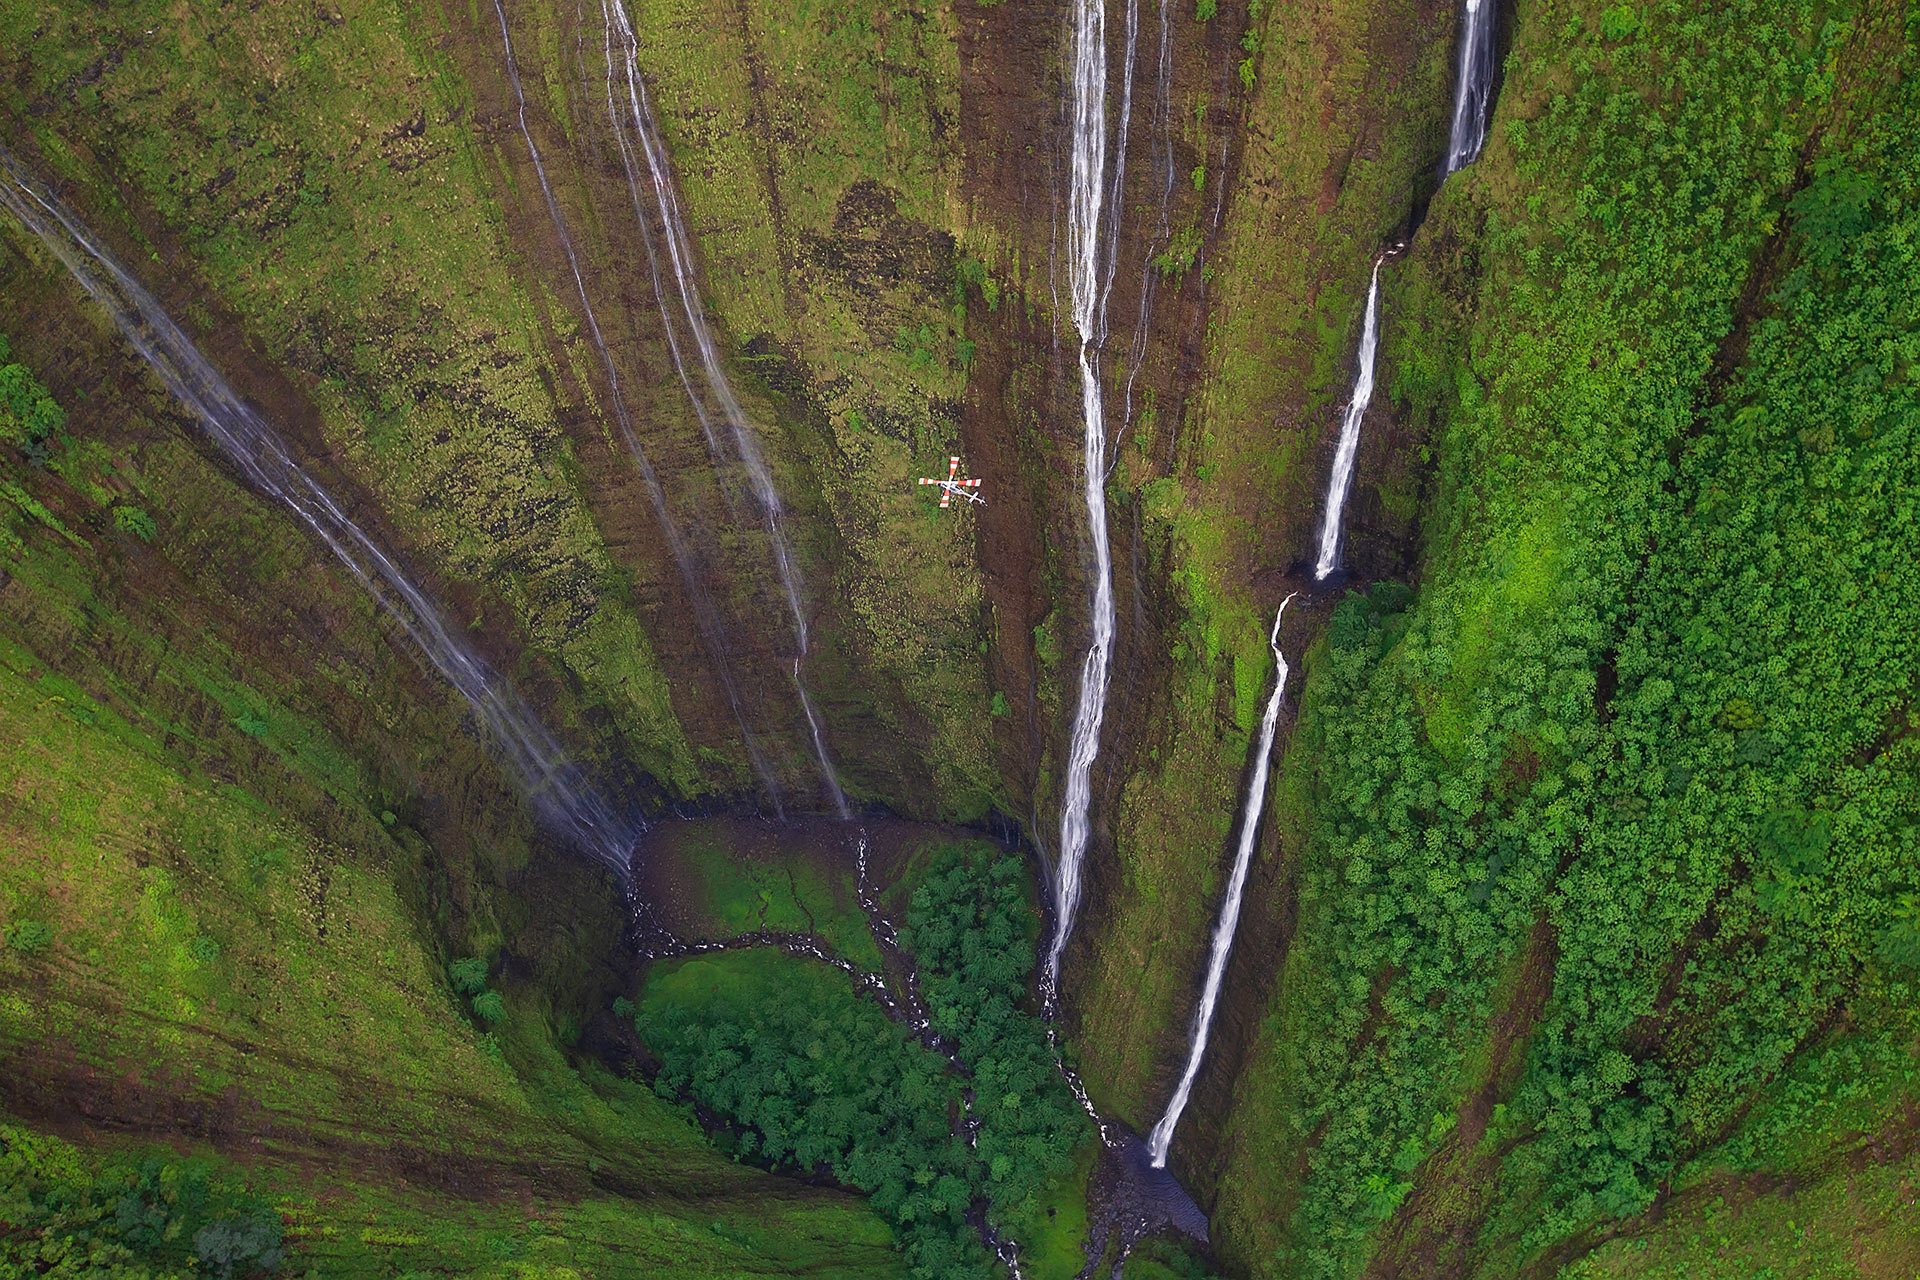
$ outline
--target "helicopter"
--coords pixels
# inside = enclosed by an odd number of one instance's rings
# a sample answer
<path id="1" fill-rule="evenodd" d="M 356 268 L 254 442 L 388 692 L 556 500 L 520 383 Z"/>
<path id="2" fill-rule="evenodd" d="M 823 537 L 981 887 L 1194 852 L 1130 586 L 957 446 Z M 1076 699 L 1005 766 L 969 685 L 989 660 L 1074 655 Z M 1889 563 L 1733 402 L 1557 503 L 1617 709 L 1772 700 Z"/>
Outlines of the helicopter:
<path id="1" fill-rule="evenodd" d="M 917 483 L 922 486 L 937 486 L 942 490 L 938 506 L 943 509 L 948 508 L 956 495 L 974 504 L 984 504 L 984 498 L 978 491 L 983 481 L 979 478 L 962 480 L 957 478 L 961 460 L 959 456 L 949 456 L 949 472 L 946 478 L 920 477 Z"/>

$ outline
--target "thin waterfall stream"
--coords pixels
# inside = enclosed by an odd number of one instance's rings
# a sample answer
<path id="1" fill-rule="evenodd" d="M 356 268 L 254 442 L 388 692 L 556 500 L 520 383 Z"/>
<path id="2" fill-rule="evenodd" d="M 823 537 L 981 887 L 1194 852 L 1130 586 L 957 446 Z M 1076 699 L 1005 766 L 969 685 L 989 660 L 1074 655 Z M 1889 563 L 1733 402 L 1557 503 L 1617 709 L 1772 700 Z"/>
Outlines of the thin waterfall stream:
<path id="1" fill-rule="evenodd" d="M 1281 619 L 1295 592 L 1280 602 L 1268 640 L 1276 663 L 1276 678 L 1256 741 L 1253 767 L 1240 816 L 1237 852 L 1213 937 L 1199 1003 L 1194 1014 L 1186 1062 L 1169 1104 L 1148 1138 L 1148 1151 L 1153 1168 L 1164 1169 L 1178 1123 L 1188 1103 L 1203 1062 L 1233 942 L 1269 780 L 1273 742 L 1290 667 L 1278 641 Z M 1338 566 L 1344 508 L 1350 493 L 1363 420 L 1373 398 L 1380 329 L 1379 273 L 1388 258 L 1406 250 L 1405 243 L 1392 245 L 1373 261 L 1366 298 L 1353 392 L 1344 411 L 1319 532 L 1313 576 L 1316 585 L 1332 576 Z M 1458 63 L 1458 80 L 1447 155 L 1441 179 L 1475 160 L 1484 145 L 1492 102 L 1494 0 L 1466 0 Z"/>
<path id="2" fill-rule="evenodd" d="M 1106 299 L 1100 237 L 1107 151 L 1105 13 L 1100 0 L 1076 0 L 1073 30 L 1072 139 L 1068 217 L 1068 260 L 1072 314 L 1079 341 L 1078 357 L 1084 420 L 1082 476 L 1088 535 L 1093 559 L 1089 646 L 1082 665 L 1078 704 L 1071 724 L 1054 889 L 1054 927 L 1042 971 L 1042 998 L 1050 1008 L 1057 1002 L 1061 960 L 1073 926 L 1082 890 L 1082 865 L 1090 838 L 1091 771 L 1097 757 L 1109 683 L 1116 618 L 1105 497 L 1106 434 L 1099 371 L 1099 348 L 1104 332 Z"/>
<path id="3" fill-rule="evenodd" d="M 375 538 L 350 519 L 332 495 L 292 458 L 281 436 L 262 414 L 246 403 L 158 303 L 57 197 L 0 147 L 0 203 L 47 248 L 99 304 L 177 400 L 198 420 L 205 434 L 256 490 L 286 506 L 332 553 L 402 629 L 429 664 L 466 700 L 499 758 L 518 783 L 545 826 L 628 882 L 630 851 L 646 824 L 615 809 L 583 776 L 522 696 L 454 636 L 431 599 Z"/>
<path id="4" fill-rule="evenodd" d="M 718 611 L 704 587 L 682 532 L 671 514 L 663 486 L 639 438 L 623 393 L 619 372 L 600 325 L 567 223 L 551 188 L 545 165 L 527 120 L 527 104 L 502 0 L 493 0 L 502 38 L 505 67 L 515 99 L 517 126 L 527 149 L 547 211 L 570 270 L 590 340 L 608 380 L 610 407 L 642 480 L 680 579 L 706 653 L 737 724 L 751 768 L 778 815 L 781 811 L 780 786 L 748 723 L 728 656 L 733 647 L 729 644 Z"/>
<path id="5" fill-rule="evenodd" d="M 1485 144 L 1494 80 L 1494 19 L 1497 0 L 1465 0 L 1458 60 L 1456 91 L 1447 154 L 1442 172 L 1442 178 L 1474 161 Z"/>
<path id="6" fill-rule="evenodd" d="M 1315 582 L 1326 580 L 1336 568 L 1343 509 L 1349 493 L 1356 459 L 1362 423 L 1374 391 L 1374 370 L 1379 334 L 1379 273 L 1383 257 L 1374 262 L 1365 309 L 1355 387 L 1344 414 L 1324 509 L 1314 573 Z"/>
<path id="7" fill-rule="evenodd" d="M 851 812 L 803 674 L 803 665 L 811 651 L 810 629 L 804 605 L 804 585 L 785 530 L 785 508 L 746 415 L 724 369 L 695 282 L 693 257 L 667 154 L 638 65 L 638 41 L 621 0 L 602 0 L 607 69 L 606 96 L 607 109 L 646 252 L 674 367 L 700 424 L 716 466 L 727 463 L 726 447 L 715 427 L 715 417 L 727 427 L 733 460 L 745 471 L 751 496 L 768 537 L 774 569 L 791 617 L 796 649 L 789 669 L 824 786 L 835 812 L 844 820 Z M 704 396 L 689 370 L 681 333 L 682 322 L 701 370 Z M 660 267 L 662 255 L 670 268 L 678 313 L 670 306 Z M 651 201 L 642 196 L 641 160 Z M 649 215 L 649 204 L 659 225 L 657 234 Z M 655 244 L 664 242 L 664 256 Z"/>
<path id="8" fill-rule="evenodd" d="M 1184 1069 L 1166 1110 L 1149 1135 L 1148 1148 L 1154 1168 L 1165 1168 L 1174 1132 L 1185 1109 L 1205 1055 L 1218 1000 L 1233 944 L 1267 793 L 1273 744 L 1290 668 L 1278 638 L 1284 613 L 1295 594 L 1288 594 L 1276 611 L 1269 639 L 1276 669 L 1274 686 L 1265 707 L 1252 758 L 1253 766 L 1240 816 L 1238 845 L 1212 943 L 1208 966 L 1192 1026 L 1189 1050 Z"/>

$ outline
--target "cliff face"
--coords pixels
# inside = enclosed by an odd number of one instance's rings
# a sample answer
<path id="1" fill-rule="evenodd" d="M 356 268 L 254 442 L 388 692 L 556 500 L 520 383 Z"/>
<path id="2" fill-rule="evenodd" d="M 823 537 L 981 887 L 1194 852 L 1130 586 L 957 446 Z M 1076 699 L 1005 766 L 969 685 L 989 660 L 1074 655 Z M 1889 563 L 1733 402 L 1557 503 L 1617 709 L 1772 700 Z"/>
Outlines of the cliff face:
<path id="1" fill-rule="evenodd" d="M 1487 153 L 1440 188 L 1459 12 L 1446 0 L 1112 0 L 1109 111 L 1130 110 L 1115 195 L 1105 388 L 1114 448 L 1106 487 L 1120 631 L 1095 790 L 1088 900 L 1066 960 L 1065 1024 L 1095 1103 L 1144 1132 L 1167 1100 L 1222 886 L 1280 599 L 1294 672 L 1275 781 L 1219 1023 L 1173 1162 L 1213 1210 L 1219 1257 L 1231 1275 L 1550 1274 L 1622 1233 L 1650 1233 L 1719 1186 L 1902 1167 L 1913 1124 L 1904 903 L 1916 888 L 1907 723 L 1915 588 L 1895 552 L 1913 516 L 1911 320 L 1867 276 L 1906 280 L 1913 32 L 1896 5 L 1678 7 L 1522 0 L 1499 15 L 1505 72 Z M 598 6 L 355 4 L 0 9 L 0 141 L 68 200 L 608 791 L 631 809 L 825 810 L 824 756 L 855 803 L 961 823 L 1010 818 L 1047 855 L 1089 616 L 1078 379 L 1064 297 L 1064 4 L 636 3 L 625 9 L 667 186 L 635 150 L 615 11 Z M 562 1064 L 622 976 L 618 893 L 539 834 L 458 702 L 327 554 L 237 478 L 48 255 L 0 216 L 0 333 L 64 409 L 76 453 L 56 466 L 5 444 L 0 704 L 8 729 L 0 910 L 53 927 L 52 961 L 5 953 L 7 1109 L 87 1134 L 180 1128 L 224 1151 L 266 1129 L 276 1162 L 394 1146 L 400 1184 L 450 1161 L 449 1189 L 542 1196 L 580 1216 L 619 1196 L 664 1208 L 631 1242 L 668 1258 L 698 1214 L 777 1217 L 708 1272 L 844 1274 L 889 1264 L 876 1220 L 839 1196 L 740 1174 L 649 1096 Z M 1340 580 L 1315 589 L 1308 564 L 1373 260 L 1411 238 L 1382 276 L 1381 391 L 1364 423 Z M 514 1015 L 491 1041 L 439 980 L 454 956 L 491 956 Z M 773 519 L 715 401 L 717 376 L 736 397 L 782 507 Z M 958 452 L 988 505 L 938 512 L 920 486 Z M 686 308 L 712 328 L 709 370 Z"/>

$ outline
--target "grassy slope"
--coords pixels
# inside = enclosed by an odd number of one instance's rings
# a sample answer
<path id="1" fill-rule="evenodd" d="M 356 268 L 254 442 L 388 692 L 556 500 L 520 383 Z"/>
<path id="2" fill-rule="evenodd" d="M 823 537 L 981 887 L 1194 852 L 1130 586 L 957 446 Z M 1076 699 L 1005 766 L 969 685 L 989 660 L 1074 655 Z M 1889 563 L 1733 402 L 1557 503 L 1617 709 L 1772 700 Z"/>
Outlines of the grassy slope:
<path id="1" fill-rule="evenodd" d="M 762 830 L 745 832 L 731 823 L 685 823 L 653 833 L 640 853 L 648 883 L 669 928 L 681 937 L 725 940 L 762 930 L 817 936 L 833 953 L 870 972 L 882 969 L 883 960 L 857 896 L 854 854 L 849 831 L 839 840 L 812 832 L 819 845 L 797 831 L 786 836 Z"/>
<path id="2" fill-rule="evenodd" d="M 16 747 L 0 769 L 0 927 L 34 920 L 51 928 L 49 947 L 0 950 L 0 1051 L 15 1082 L 10 1092 L 44 1118 L 70 1097 L 116 1126 L 171 1139 L 193 1135 L 256 1166 L 293 1220 L 292 1239 L 326 1274 L 388 1274 L 416 1262 L 490 1275 L 514 1258 L 562 1263 L 609 1275 L 642 1258 L 661 1276 L 890 1272 L 885 1231 L 850 1203 L 758 1185 L 707 1154 L 695 1131 L 645 1093 L 605 1079 L 592 1088 L 560 1059 L 535 992 L 514 1001 L 501 1053 L 459 1015 L 405 893 L 419 849 L 364 826 L 348 844 L 291 818 L 279 793 L 253 794 L 184 763 L 159 740 L 12 645 L 0 660 L 0 724 Z M 253 713 L 284 729 L 294 718 L 255 691 Z M 639 1190 L 639 1203 L 594 1190 L 603 1168 L 609 1184 Z M 512 938 L 525 955 L 554 944 L 537 932 Z M 307 787 L 339 780 L 311 763 Z M 314 757 L 339 748 L 307 738 Z M 307 1170 L 333 1168 L 324 1188 Z M 360 1172 L 339 1186 L 340 1167 Z"/>
<path id="3" fill-rule="evenodd" d="M 1677 5 L 1616 12 L 1567 3 L 1523 12 L 1489 153 L 1441 195 L 1404 289 L 1418 327 L 1388 345 L 1386 381 L 1410 415 L 1447 419 L 1421 602 L 1404 617 L 1353 609 L 1315 652 L 1291 768 L 1307 770 L 1313 815 L 1296 942 L 1237 1106 L 1215 1227 L 1238 1265 L 1311 1275 L 1416 1274 L 1444 1265 L 1507 1275 L 1529 1258 L 1582 1247 L 1665 1191 L 1711 1172 L 1684 1161 L 1753 1123 L 1748 1100 L 1819 1046 L 1890 1036 L 1891 1064 L 1826 1057 L 1809 1097 L 1882 1081 L 1877 1110 L 1830 1117 L 1806 1100 L 1804 1145 L 1751 1152 L 1761 1168 L 1788 1173 L 1896 1117 L 1911 1078 L 1911 1027 L 1879 1006 L 1875 940 L 1913 859 L 1895 777 L 1908 767 L 1881 728 L 1912 693 L 1898 649 L 1912 590 L 1896 563 L 1913 480 L 1902 444 L 1913 423 L 1910 385 L 1836 380 L 1828 363 L 1900 361 L 1899 323 L 1864 282 L 1908 265 L 1894 249 L 1779 293 L 1782 268 L 1813 253 L 1785 200 L 1864 130 L 1903 37 L 1886 12 L 1864 11 L 1857 38 L 1806 9 L 1703 16 Z M 1857 158 L 1877 193 L 1911 165 L 1885 138 Z M 1868 508 L 1837 508 L 1819 495 L 1845 473 Z M 1654 1238 L 1655 1265 L 1685 1265 L 1679 1232 Z M 1821 424 L 1871 420 L 1836 451 Z M 1808 897 L 1809 911 L 1785 908 L 1776 884 Z M 1462 352 L 1457 373 L 1431 353 Z"/>
<path id="4" fill-rule="evenodd" d="M 205 1143 L 253 1165 L 294 1220 L 293 1236 L 329 1274 L 389 1274 L 414 1260 L 490 1273 L 517 1257 L 615 1268 L 611 1255 L 652 1259 L 664 1275 L 891 1269 L 884 1230 L 844 1200 L 765 1186 L 714 1160 L 686 1122 L 621 1081 L 576 1076 L 556 1048 L 554 1027 L 580 1018 L 620 924 L 611 888 L 568 863 L 537 864 L 550 898 L 530 906 L 494 888 L 529 861 L 524 823 L 441 692 L 381 635 L 371 605 L 270 508 L 262 507 L 170 433 L 139 426 L 140 395 L 118 399 L 111 378 L 68 423 L 77 444 L 52 473 L 9 455 L 6 476 L 45 519 L 9 521 L 0 653 L 0 934 L 0 1041 L 9 1103 L 95 1144 L 104 1130 Z M 453 1005 L 431 920 L 462 950 L 511 955 L 510 1017 L 499 1037 L 484 1040 Z M 94 494 L 131 495 L 164 513 L 155 545 L 113 528 Z M 315 1185 L 311 1170 L 360 1169 L 348 1184 Z M 450 795 L 463 801 L 452 824 L 431 810 Z M 291 625 L 302 612 L 325 621 L 317 632 Z M 16 273 L 10 296 L 35 297 Z M 435 850 L 422 830 L 449 834 Z"/>
<path id="5" fill-rule="evenodd" d="M 199 10 L 178 16 L 164 4 L 52 13 L 32 4 L 0 8 L 11 60 L 5 104 L 17 142 L 36 141 L 62 177 L 83 183 L 91 211 L 129 242 L 155 246 L 143 273 L 164 299 L 177 280 L 204 280 L 205 294 L 182 289 L 178 317 L 192 331 L 217 331 L 233 315 L 251 345 L 294 374 L 319 413 L 327 444 L 432 569 L 475 593 L 473 626 L 523 640 L 566 671 L 581 695 L 562 704 L 575 716 L 588 707 L 622 735 L 633 762 L 681 795 L 699 790 L 700 776 L 632 601 L 634 568 L 614 561 L 585 505 L 572 450 L 556 416 L 534 303 L 511 274 L 514 259 L 467 131 L 470 101 L 442 55 L 415 33 L 409 6 L 377 2 L 320 10 Z"/>
<path id="6" fill-rule="evenodd" d="M 520 804 L 488 764 L 456 699 L 426 673 L 355 585 L 278 510 L 249 493 L 195 448 L 191 426 L 59 273 L 3 242 L 0 289 L 16 307 L 12 349 L 61 393 L 70 437 L 42 468 L 8 445 L 0 465 L 0 855 L 0 1070 L 6 1107 L 71 1135 L 87 1153 L 137 1137 L 185 1143 L 241 1163 L 275 1196 L 304 1255 L 326 1274 L 387 1275 L 419 1265 L 494 1276 L 539 1264 L 614 1276 L 640 1261 L 660 1275 L 896 1274 L 886 1228 L 844 1197 L 767 1182 L 713 1157 L 687 1119 L 604 1073 L 577 1074 L 560 1048 L 605 993 L 621 923 L 617 894 L 599 877 L 531 844 Z M 443 951 L 498 956 L 510 1015 L 494 1038 L 480 1036 L 446 990 Z M 151 529 L 116 518 L 123 509 L 150 512 Z"/>
<path id="7" fill-rule="evenodd" d="M 1715 1194 L 1706 1203 L 1672 1215 L 1645 1236 L 1612 1242 L 1560 1271 L 1560 1280 L 1900 1280 L 1920 1270 L 1920 1237 L 1901 1225 L 1920 1195 L 1920 1169 L 1911 1157 L 1899 1163 L 1872 1163 L 1859 1170 L 1839 1170 L 1812 1184 L 1765 1195 Z"/>

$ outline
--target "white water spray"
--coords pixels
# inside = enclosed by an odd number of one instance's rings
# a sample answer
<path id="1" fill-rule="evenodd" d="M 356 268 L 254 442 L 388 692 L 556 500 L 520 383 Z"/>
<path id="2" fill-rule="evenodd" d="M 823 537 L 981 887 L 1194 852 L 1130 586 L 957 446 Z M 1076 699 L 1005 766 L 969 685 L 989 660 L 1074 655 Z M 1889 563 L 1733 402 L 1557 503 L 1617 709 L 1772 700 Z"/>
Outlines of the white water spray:
<path id="1" fill-rule="evenodd" d="M 1084 415 L 1083 493 L 1094 566 L 1091 607 L 1091 640 L 1082 668 L 1079 702 L 1071 726 L 1062 809 L 1054 898 L 1055 922 L 1042 976 L 1042 994 L 1049 1004 L 1057 998 L 1061 958 L 1072 929 L 1082 889 L 1082 865 L 1090 837 L 1091 770 L 1097 754 L 1110 674 L 1115 612 L 1104 490 L 1106 438 L 1097 346 L 1104 329 L 1105 294 L 1100 237 L 1107 146 L 1105 21 L 1102 0 L 1076 0 L 1073 40 L 1072 141 L 1068 219 L 1069 278 L 1074 323 L 1079 337 L 1078 359 Z"/>
<path id="2" fill-rule="evenodd" d="M 1456 93 L 1443 177 L 1469 164 L 1477 157 L 1485 143 L 1494 77 L 1494 12 L 1497 0 L 1465 0 L 1458 64 Z"/>
<path id="3" fill-rule="evenodd" d="M 780 786 L 749 726 L 731 669 L 728 645 L 718 613 L 702 583 L 680 529 L 670 513 L 664 489 L 636 431 L 623 392 L 618 370 L 602 331 L 567 224 L 551 188 L 544 162 L 527 120 L 527 104 L 502 2 L 493 0 L 502 36 L 505 66 L 516 103 L 516 120 L 553 226 L 567 261 L 591 341 L 608 379 L 610 406 L 641 477 L 677 571 L 708 657 L 735 718 L 750 765 L 777 814 L 780 810 Z"/>
<path id="4" fill-rule="evenodd" d="M 1367 298 L 1359 356 L 1359 367 L 1353 394 L 1344 415 L 1324 511 L 1314 575 L 1316 581 L 1325 580 L 1336 567 L 1342 511 L 1350 489 L 1362 422 L 1374 391 L 1374 369 L 1378 338 L 1378 305 L 1379 271 L 1383 259 L 1376 259 Z"/>
<path id="5" fill-rule="evenodd" d="M 541 820 L 580 850 L 600 860 L 625 882 L 633 843 L 645 825 L 618 813 L 590 786 L 520 695 L 454 637 L 431 600 L 372 536 L 352 521 L 332 496 L 294 460 L 274 427 L 239 395 L 159 305 L 65 206 L 0 147 L 0 203 L 36 236 L 100 305 L 177 400 L 197 418 L 205 434 L 256 490 L 286 506 L 328 549 L 395 621 L 434 669 L 466 700 L 501 760 L 518 781 Z"/>
<path id="6" fill-rule="evenodd" d="M 810 652 L 810 633 L 803 601 L 803 585 L 784 530 L 784 507 L 750 425 L 722 365 L 695 283 L 693 257 L 672 177 L 669 158 L 652 112 L 650 97 L 638 67 L 638 41 L 621 0 L 602 0 L 607 66 L 607 107 L 647 254 L 672 359 L 717 466 L 724 463 L 727 449 L 715 427 L 715 417 L 726 427 L 733 455 L 746 473 L 751 494 L 769 539 L 776 576 L 785 597 L 797 641 L 791 677 L 807 723 L 823 784 L 839 817 L 848 818 L 851 811 L 820 729 L 820 722 L 802 675 L 802 663 Z M 653 220 L 658 222 L 657 239 L 663 243 L 679 308 L 669 307 Z M 680 332 L 682 323 L 700 368 L 704 396 L 690 373 Z M 651 201 L 642 198 L 642 161 Z"/>
<path id="7" fill-rule="evenodd" d="M 1194 1017 L 1190 1046 L 1184 1070 L 1165 1113 L 1151 1131 L 1148 1144 L 1153 1167 L 1164 1169 L 1175 1129 L 1188 1102 L 1203 1060 L 1242 905 L 1242 901 L 1266 797 L 1272 746 L 1290 667 L 1279 645 L 1279 631 L 1285 608 L 1294 597 L 1290 594 L 1278 607 L 1270 635 L 1270 645 L 1276 664 L 1275 684 L 1266 705 L 1255 748 L 1254 766 L 1241 812 L 1239 839 L 1235 859 L 1214 935 L 1200 1002 Z"/>

